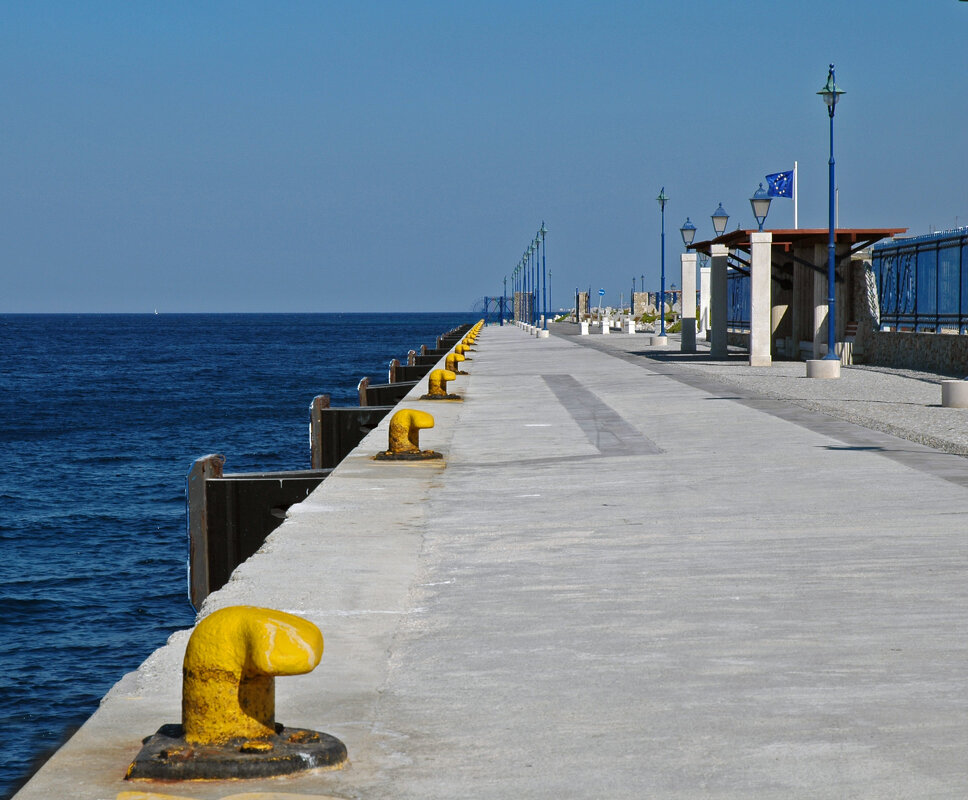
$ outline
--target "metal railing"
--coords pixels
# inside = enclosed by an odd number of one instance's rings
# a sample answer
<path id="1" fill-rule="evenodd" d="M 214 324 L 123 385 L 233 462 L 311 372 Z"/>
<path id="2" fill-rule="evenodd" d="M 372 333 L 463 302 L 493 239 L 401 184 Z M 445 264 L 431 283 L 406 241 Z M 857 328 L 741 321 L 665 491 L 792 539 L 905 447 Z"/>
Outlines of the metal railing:
<path id="1" fill-rule="evenodd" d="M 750 276 L 739 271 L 729 270 L 727 277 L 727 329 L 750 331 L 751 308 Z"/>
<path id="2" fill-rule="evenodd" d="M 890 242 L 873 246 L 871 264 L 877 286 L 881 329 L 941 332 L 947 330 L 968 333 L 968 227 Z"/>

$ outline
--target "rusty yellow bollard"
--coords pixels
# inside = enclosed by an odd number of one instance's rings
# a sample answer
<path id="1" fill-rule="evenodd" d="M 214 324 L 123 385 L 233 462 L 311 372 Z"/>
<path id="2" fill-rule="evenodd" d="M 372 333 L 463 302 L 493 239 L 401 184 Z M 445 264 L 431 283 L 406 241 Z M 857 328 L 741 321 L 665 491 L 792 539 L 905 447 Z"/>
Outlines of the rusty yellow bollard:
<path id="1" fill-rule="evenodd" d="M 182 726 L 166 725 L 148 740 L 126 774 L 127 779 L 185 780 L 265 777 L 342 764 L 347 755 L 344 744 L 328 734 L 302 729 L 291 729 L 275 723 L 275 676 L 304 674 L 316 668 L 323 651 L 323 638 L 318 628 L 308 620 L 277 610 L 247 606 L 233 606 L 212 613 L 197 625 L 188 643 L 183 664 Z"/>
<path id="2" fill-rule="evenodd" d="M 290 614 L 256 607 L 239 606 L 218 610 L 198 624 L 188 644 L 183 666 L 182 723 L 186 740 L 193 743 L 222 743 L 233 737 L 258 738 L 275 734 L 275 717 L 274 678 L 278 675 L 292 675 L 310 672 L 316 667 L 323 653 L 323 638 L 318 628 L 310 622 Z"/>
<path id="3" fill-rule="evenodd" d="M 447 391 L 447 382 L 455 380 L 457 376 L 453 371 L 437 369 L 432 371 L 429 375 L 428 380 L 429 392 L 421 397 L 422 400 L 462 400 L 461 396 L 456 394 L 449 394 Z"/>
<path id="4" fill-rule="evenodd" d="M 456 353 L 449 353 L 445 359 L 445 368 L 449 371 L 459 374 L 468 374 L 458 368 L 458 363 L 465 361 L 465 357 L 463 355 Z"/>
<path id="5" fill-rule="evenodd" d="M 419 430 L 434 427 L 434 419 L 432 415 L 423 411 L 412 409 L 402 409 L 393 414 L 390 420 L 388 450 L 377 454 L 375 458 L 379 460 L 417 460 L 442 458 L 441 454 L 431 450 L 420 451 L 419 442 Z"/>
<path id="6" fill-rule="evenodd" d="M 456 353 L 464 356 L 466 360 L 473 360 L 466 354 L 472 351 L 469 345 L 461 343 L 455 346 L 454 351 Z"/>

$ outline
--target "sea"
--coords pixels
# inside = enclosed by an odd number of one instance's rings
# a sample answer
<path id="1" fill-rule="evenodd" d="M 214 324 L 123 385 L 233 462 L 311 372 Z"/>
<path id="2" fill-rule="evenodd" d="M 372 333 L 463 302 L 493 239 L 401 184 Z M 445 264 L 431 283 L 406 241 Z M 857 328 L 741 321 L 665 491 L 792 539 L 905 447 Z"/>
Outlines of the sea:
<path id="1" fill-rule="evenodd" d="M 95 711 L 100 699 L 123 674 L 134 669 L 175 630 L 191 626 L 196 616 L 187 596 L 186 476 L 195 458 L 212 453 L 224 454 L 226 471 L 306 469 L 310 466 L 308 431 L 310 403 L 315 395 L 329 393 L 333 405 L 358 405 L 357 382 L 366 374 L 375 383 L 385 382 L 388 361 L 424 344 L 433 348 L 438 335 L 477 318 L 468 312 L 415 314 L 288 314 L 0 315 L 0 743 L 0 798 L 9 798 L 35 768 Z"/>

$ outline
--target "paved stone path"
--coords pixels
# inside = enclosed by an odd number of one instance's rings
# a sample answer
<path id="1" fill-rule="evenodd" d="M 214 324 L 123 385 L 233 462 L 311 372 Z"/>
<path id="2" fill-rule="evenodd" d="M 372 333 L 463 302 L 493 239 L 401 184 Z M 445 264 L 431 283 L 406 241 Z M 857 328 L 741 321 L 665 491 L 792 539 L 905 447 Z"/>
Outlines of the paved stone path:
<path id="1" fill-rule="evenodd" d="M 217 783 L 157 788 L 171 794 L 215 799 L 245 790 L 365 798 L 963 798 L 968 796 L 968 461 L 726 383 L 711 371 L 634 354 L 645 345 L 617 335 L 581 343 L 566 336 L 538 340 L 513 327 L 485 329 L 465 376 L 450 385 L 466 399 L 454 404 L 405 403 L 433 412 L 438 425 L 421 433 L 421 444 L 445 453 L 444 464 L 383 464 L 369 459 L 386 441 L 385 423 L 312 495 L 202 610 L 245 602 L 300 613 L 320 625 L 327 640 L 323 662 L 312 675 L 277 680 L 277 716 L 283 723 L 326 730 L 347 742 L 352 763 L 341 771 L 245 785 Z M 122 681 L 88 725 L 21 794 L 23 800 L 54 796 L 114 798 L 124 787 L 118 776 L 144 736 L 178 716 L 178 675 L 186 634 L 178 634 L 138 672 Z"/>

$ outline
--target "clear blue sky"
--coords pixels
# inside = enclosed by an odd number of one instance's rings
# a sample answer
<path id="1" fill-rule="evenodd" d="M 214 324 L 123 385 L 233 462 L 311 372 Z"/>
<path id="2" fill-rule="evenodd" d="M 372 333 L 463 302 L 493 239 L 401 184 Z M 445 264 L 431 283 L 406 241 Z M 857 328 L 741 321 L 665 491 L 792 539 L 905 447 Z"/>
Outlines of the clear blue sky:
<path id="1" fill-rule="evenodd" d="M 842 227 L 908 227 L 913 234 L 968 223 L 968 3 L 955 0 L 814 2 L 392 2 L 37 2 L 0 5 L 3 116 L 0 140 L 0 312 L 462 310 L 484 294 L 496 294 L 544 219 L 556 306 L 568 303 L 576 286 L 605 287 L 613 304 L 639 274 L 657 288 L 660 220 L 655 195 L 667 188 L 667 265 L 678 262 L 680 224 L 690 215 L 704 239 L 712 233 L 709 218 L 719 201 L 743 228 L 754 225 L 747 199 L 765 174 L 800 165 L 800 227 L 826 226 L 828 122 L 819 91 L 832 61 L 845 94 L 834 123 Z M 792 227 L 792 201 L 776 200 L 766 227 Z"/>

